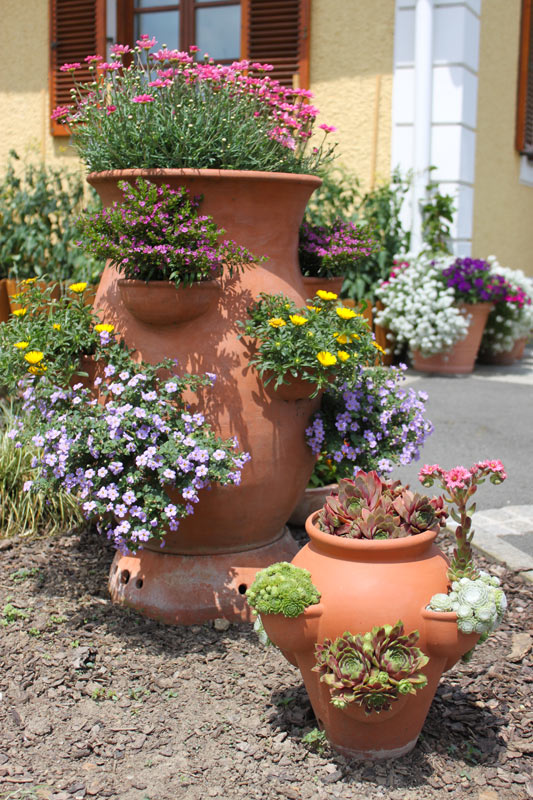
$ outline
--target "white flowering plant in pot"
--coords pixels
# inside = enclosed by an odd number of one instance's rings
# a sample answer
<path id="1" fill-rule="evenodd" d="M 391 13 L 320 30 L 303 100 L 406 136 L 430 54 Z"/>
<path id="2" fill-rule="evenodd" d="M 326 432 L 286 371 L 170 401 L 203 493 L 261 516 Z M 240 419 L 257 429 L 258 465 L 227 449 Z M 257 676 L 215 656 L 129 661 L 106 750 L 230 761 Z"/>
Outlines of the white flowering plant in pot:
<path id="1" fill-rule="evenodd" d="M 418 350 L 425 357 L 447 350 L 467 335 L 469 321 L 456 304 L 456 295 L 454 289 L 446 285 L 442 278 L 443 265 L 451 262 L 449 258 L 431 258 L 425 253 L 417 257 L 408 254 L 395 262 L 390 278 L 377 288 L 376 294 L 385 307 L 377 313 L 376 323 L 388 327 L 394 337 L 396 350 L 400 351 L 406 344 L 411 351 Z"/>
<path id="2" fill-rule="evenodd" d="M 490 355 L 504 353 L 511 350 L 517 340 L 529 337 L 533 331 L 533 280 L 525 275 L 523 271 L 501 266 L 495 256 L 489 256 L 487 260 L 491 264 L 491 269 L 499 278 L 504 280 L 507 290 L 504 297 L 496 304 L 487 321 L 480 348 L 480 352 L 484 355 Z"/>

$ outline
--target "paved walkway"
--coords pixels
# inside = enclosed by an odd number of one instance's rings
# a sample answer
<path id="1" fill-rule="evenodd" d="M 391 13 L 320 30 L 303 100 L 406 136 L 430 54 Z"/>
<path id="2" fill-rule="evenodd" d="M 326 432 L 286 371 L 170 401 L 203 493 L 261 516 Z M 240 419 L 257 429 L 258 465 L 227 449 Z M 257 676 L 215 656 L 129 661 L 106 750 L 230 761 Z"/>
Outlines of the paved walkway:
<path id="1" fill-rule="evenodd" d="M 436 429 L 424 446 L 418 463 L 396 469 L 392 476 L 410 484 L 414 490 L 420 486 L 417 476 L 420 466 L 426 463 L 439 463 L 445 470 L 461 463 L 468 466 L 479 460 L 490 458 L 501 459 L 509 477 L 498 487 L 487 482 L 478 489 L 475 498 L 478 509 L 473 517 L 474 544 L 480 551 L 513 569 L 520 571 L 524 578 L 533 582 L 533 346 L 529 346 L 523 360 L 510 367 L 479 366 L 472 375 L 443 377 L 408 371 L 407 382 L 418 390 L 425 390 L 429 396 L 426 410 Z"/>

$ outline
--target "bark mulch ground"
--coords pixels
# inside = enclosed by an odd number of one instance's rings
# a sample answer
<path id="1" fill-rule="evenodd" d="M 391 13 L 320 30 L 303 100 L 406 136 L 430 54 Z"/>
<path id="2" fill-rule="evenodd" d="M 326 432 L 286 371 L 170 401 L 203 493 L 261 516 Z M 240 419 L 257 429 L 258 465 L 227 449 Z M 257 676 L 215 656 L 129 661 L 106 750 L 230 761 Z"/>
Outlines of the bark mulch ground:
<path id="1" fill-rule="evenodd" d="M 306 744 L 302 739 L 316 724 L 298 671 L 287 663 L 277 650 L 260 646 L 250 625 L 229 625 L 223 621 L 190 627 L 168 627 L 111 604 L 107 592 L 107 573 L 113 554 L 94 533 L 87 531 L 49 540 L 2 540 L 0 549 L 0 800 L 103 798 L 111 800 L 241 799 L 354 798 L 413 800 L 472 797 L 481 800 L 525 800 L 533 797 L 531 770 L 533 743 L 531 632 L 533 586 L 502 567 L 478 559 L 502 578 L 511 607 L 502 628 L 478 649 L 469 665 L 459 665 L 444 676 L 417 746 L 411 754 L 388 764 L 369 764 L 340 757 L 322 743 Z"/>

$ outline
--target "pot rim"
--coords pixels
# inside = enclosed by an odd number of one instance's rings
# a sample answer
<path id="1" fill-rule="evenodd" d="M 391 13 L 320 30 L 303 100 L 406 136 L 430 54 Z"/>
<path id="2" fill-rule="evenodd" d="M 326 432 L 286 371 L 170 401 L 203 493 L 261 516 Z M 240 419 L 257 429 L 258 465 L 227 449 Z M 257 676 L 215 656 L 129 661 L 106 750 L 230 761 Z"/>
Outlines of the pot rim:
<path id="1" fill-rule="evenodd" d="M 306 520 L 305 528 L 312 542 L 322 549 L 341 551 L 345 557 L 351 554 L 357 557 L 358 555 L 383 557 L 392 556 L 409 556 L 428 548 L 436 540 L 437 533 L 433 531 L 425 531 L 419 534 L 387 540 L 351 539 L 340 537 L 321 531 L 314 523 L 319 511 L 312 513 Z"/>
<path id="2" fill-rule="evenodd" d="M 314 184 L 317 189 L 323 182 L 318 176 L 307 174 L 245 170 L 233 170 L 202 168 L 128 168 L 121 169 L 92 172 L 87 175 L 87 182 L 92 185 L 104 182 L 109 179 L 119 179 L 127 177 L 161 176 L 174 177 L 202 177 L 217 180 L 237 179 L 241 181 L 252 181 L 273 182 L 282 179 L 295 183 L 308 184 Z"/>
<path id="3" fill-rule="evenodd" d="M 195 281 L 193 284 L 185 286 L 176 286 L 171 280 L 154 280 L 146 281 L 138 279 L 119 278 L 116 284 L 129 288 L 160 289 L 173 289 L 177 291 L 182 291 L 188 289 L 198 289 L 202 287 L 209 289 L 221 288 L 218 280 Z"/>

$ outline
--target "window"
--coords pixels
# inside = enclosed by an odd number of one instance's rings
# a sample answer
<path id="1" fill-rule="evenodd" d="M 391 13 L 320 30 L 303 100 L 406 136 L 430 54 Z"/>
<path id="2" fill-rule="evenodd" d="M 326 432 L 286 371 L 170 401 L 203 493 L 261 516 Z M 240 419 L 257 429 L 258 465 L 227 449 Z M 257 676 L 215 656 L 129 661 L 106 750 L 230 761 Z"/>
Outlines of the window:
<path id="1" fill-rule="evenodd" d="M 522 155 L 526 155 L 529 159 L 533 159 L 533 7 L 533 0 L 522 0 L 521 33 L 519 66 L 517 108 L 516 141 L 516 148 Z"/>
<path id="2" fill-rule="evenodd" d="M 84 68 L 76 71 L 77 78 L 84 81 L 89 81 L 91 75 L 84 61 L 86 56 L 99 53 L 105 54 L 106 45 L 105 28 L 105 0 L 50 0 L 50 58 L 49 81 L 51 111 L 59 105 L 68 105 L 71 100 L 70 91 L 74 83 L 71 74 L 59 70 L 64 63 L 80 63 Z M 57 136 L 69 136 L 69 130 L 51 119 L 51 133 Z"/>
<path id="3" fill-rule="evenodd" d="M 143 34 L 155 36 L 160 45 L 165 44 L 170 48 L 186 50 L 193 43 L 217 61 L 229 63 L 240 58 L 272 64 L 275 70 L 270 74 L 285 85 L 306 88 L 309 84 L 309 40 L 310 0 L 117 0 L 117 42 L 131 44 Z M 83 62 L 86 56 L 97 53 L 104 55 L 106 51 L 106 0 L 50 0 L 50 93 L 51 111 L 57 106 L 69 104 L 72 75 L 59 70 L 64 63 Z M 52 120 L 52 134 L 69 135 L 66 128 Z M 77 79 L 88 80 L 90 73 L 86 69 L 76 72 Z"/>

